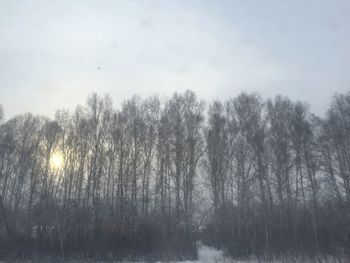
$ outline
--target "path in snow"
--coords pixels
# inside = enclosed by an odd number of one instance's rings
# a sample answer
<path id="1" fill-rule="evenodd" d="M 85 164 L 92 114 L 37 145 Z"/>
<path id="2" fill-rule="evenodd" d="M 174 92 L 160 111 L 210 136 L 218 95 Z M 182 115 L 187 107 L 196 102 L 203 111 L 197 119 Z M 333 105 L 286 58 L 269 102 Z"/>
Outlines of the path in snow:
<path id="1" fill-rule="evenodd" d="M 194 261 L 186 261 L 176 262 L 179 263 L 226 263 L 233 262 L 231 258 L 226 257 L 223 252 L 223 251 L 215 249 L 215 248 L 204 245 L 200 243 L 197 244 L 198 252 L 198 260 Z"/>
<path id="2" fill-rule="evenodd" d="M 225 256 L 223 252 L 223 251 L 215 249 L 216 248 L 206 246 L 202 244 L 198 244 L 198 262 L 202 263 L 206 263 L 225 262 L 232 262 L 232 259 Z"/>

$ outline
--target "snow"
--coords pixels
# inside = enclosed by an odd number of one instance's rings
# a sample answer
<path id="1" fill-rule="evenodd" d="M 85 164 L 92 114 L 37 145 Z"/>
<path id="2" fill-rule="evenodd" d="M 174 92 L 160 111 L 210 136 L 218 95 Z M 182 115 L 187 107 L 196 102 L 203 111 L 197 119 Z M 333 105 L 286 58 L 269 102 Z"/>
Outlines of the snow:
<path id="1" fill-rule="evenodd" d="M 229 258 L 224 255 L 223 251 L 210 247 L 200 244 L 199 243 L 198 250 L 198 262 L 202 263 L 227 262 L 232 262 L 232 259 Z"/>
<path id="2" fill-rule="evenodd" d="M 198 260 L 193 261 L 189 261 L 173 262 L 174 263 L 219 263 L 217 262 L 223 263 L 227 262 L 232 262 L 232 259 L 225 256 L 223 252 L 223 251 L 215 249 L 215 248 L 204 245 L 200 243 L 199 242 L 197 246 L 198 250 Z"/>

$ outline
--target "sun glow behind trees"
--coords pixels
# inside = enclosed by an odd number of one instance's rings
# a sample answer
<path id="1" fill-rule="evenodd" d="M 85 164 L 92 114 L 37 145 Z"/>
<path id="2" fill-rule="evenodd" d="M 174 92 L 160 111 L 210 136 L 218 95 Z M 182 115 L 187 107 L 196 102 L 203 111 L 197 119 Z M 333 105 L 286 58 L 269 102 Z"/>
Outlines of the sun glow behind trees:
<path id="1" fill-rule="evenodd" d="M 55 170 L 59 170 L 63 169 L 64 161 L 63 154 L 61 152 L 57 151 L 55 151 L 52 155 L 50 159 L 50 164 L 51 168 Z"/>

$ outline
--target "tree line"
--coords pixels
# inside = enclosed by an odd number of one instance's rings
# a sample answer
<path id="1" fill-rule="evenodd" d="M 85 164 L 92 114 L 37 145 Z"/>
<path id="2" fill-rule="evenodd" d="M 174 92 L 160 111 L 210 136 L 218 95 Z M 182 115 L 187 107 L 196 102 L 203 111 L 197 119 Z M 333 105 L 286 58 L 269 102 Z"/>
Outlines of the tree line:
<path id="1" fill-rule="evenodd" d="M 211 190 L 214 210 L 209 241 L 217 245 L 226 247 L 233 255 L 238 256 L 254 254 L 268 256 L 282 254 L 302 254 L 313 255 L 322 253 L 337 254 L 349 250 L 350 240 L 349 186 L 350 180 L 350 93 L 334 96 L 325 118 L 320 118 L 310 113 L 307 104 L 300 102 L 294 102 L 281 95 L 263 102 L 257 94 L 242 94 L 235 98 L 224 103 L 215 102 L 209 106 L 208 123 L 205 134 L 207 149 L 204 160 L 204 166 Z"/>
<path id="2" fill-rule="evenodd" d="M 139 258 L 168 259 L 196 259 L 196 241 L 199 237 L 205 242 L 226 250 L 234 256 L 292 254 L 303 253 L 313 255 L 322 253 L 335 254 L 350 249 L 350 93 L 335 95 L 325 117 L 321 118 L 310 113 L 308 105 L 282 96 L 264 100 L 256 93 L 244 93 L 226 101 L 215 101 L 207 105 L 190 90 L 165 99 L 155 96 L 143 99 L 136 96 L 123 102 L 118 109 L 114 108 L 110 97 L 92 94 L 84 106 L 78 106 L 74 112 L 59 110 L 53 119 L 28 113 L 5 120 L 0 106 L 0 257 L 9 255 L 32 256 L 39 254 L 63 257 L 97 257 L 107 259 Z M 63 160 L 53 164 L 53 156 Z"/>

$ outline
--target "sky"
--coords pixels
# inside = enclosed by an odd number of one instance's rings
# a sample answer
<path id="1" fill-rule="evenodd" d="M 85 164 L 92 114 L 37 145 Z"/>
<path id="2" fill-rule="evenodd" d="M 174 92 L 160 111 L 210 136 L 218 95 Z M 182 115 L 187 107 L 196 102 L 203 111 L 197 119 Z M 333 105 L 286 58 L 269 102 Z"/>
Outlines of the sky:
<path id="1" fill-rule="evenodd" d="M 346 0 L 148 0 L 59 0 L 0 0 L 0 100 L 7 119 L 22 113 L 29 112 L 53 117 L 56 110 L 63 108 L 73 110 L 77 104 L 83 104 L 93 91 L 101 95 L 109 93 L 116 105 L 136 94 L 145 97 L 150 95 L 171 96 L 175 91 L 180 92 L 190 89 L 209 103 L 215 99 L 225 100 L 236 96 L 242 92 L 258 92 L 264 99 L 280 94 L 292 99 L 308 102 L 313 113 L 323 115 L 328 108 L 332 94 L 350 91 L 350 1 Z"/>

